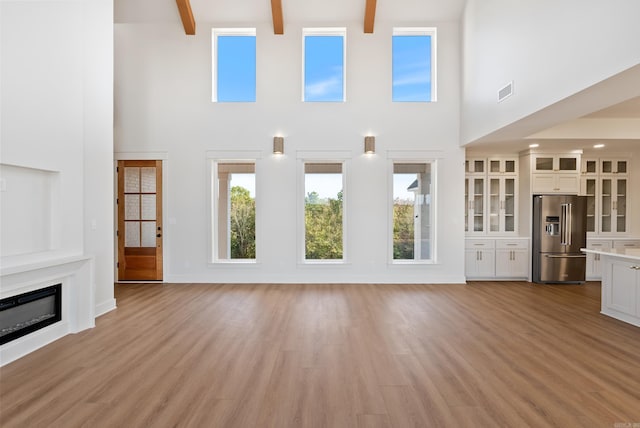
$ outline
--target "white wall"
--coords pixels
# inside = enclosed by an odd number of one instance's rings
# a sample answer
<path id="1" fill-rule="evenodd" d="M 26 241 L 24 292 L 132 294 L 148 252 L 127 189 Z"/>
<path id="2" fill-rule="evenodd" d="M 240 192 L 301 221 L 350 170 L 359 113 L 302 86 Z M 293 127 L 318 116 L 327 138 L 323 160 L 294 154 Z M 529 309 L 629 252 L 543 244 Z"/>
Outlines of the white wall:
<path id="1" fill-rule="evenodd" d="M 640 26 L 636 24 L 640 13 L 640 2 L 633 0 L 615 0 L 604 2 L 593 0 L 567 0 L 559 2 L 548 0 L 526 2 L 505 0 L 468 0 L 464 15 L 463 41 L 464 61 L 463 67 L 462 144 L 472 142 L 636 65 L 640 63 Z M 497 91 L 512 80 L 514 88 L 513 95 L 501 103 L 497 103 Z M 558 122 L 546 124 L 548 128 Z M 532 129 L 530 133 L 542 129 Z M 573 119 L 569 117 L 560 120 Z"/>
<path id="2" fill-rule="evenodd" d="M 269 22 L 257 27 L 257 103 L 219 104 L 211 103 L 211 24 L 198 22 L 197 36 L 185 36 L 179 24 L 115 24 L 116 69 L 115 116 L 115 153 L 165 152 L 165 281 L 242 282 L 456 282 L 464 281 L 462 200 L 464 151 L 459 148 L 460 49 L 459 26 L 452 23 L 438 23 L 438 102 L 427 104 L 391 104 L 391 23 L 377 22 L 374 35 L 363 35 L 360 22 L 347 25 L 347 103 L 301 103 L 301 30 L 304 25 L 288 22 L 285 36 L 274 36 Z M 298 158 L 300 151 L 347 151 L 347 264 L 340 266 L 306 266 L 298 263 L 300 237 L 296 229 L 298 210 Z M 208 261 L 210 224 L 208 151 L 243 151 L 256 151 L 262 154 L 256 165 L 258 186 L 257 213 L 258 265 L 252 266 L 209 265 Z M 438 158 L 438 264 L 429 266 L 389 266 L 389 241 L 388 151 L 408 151 L 405 156 L 421 150 L 426 158 Z M 377 136 L 375 157 L 363 156 L 363 139 L 369 133 Z M 279 133 L 285 137 L 285 156 L 272 156 L 272 138 Z"/>
<path id="3" fill-rule="evenodd" d="M 95 255 L 95 305 L 98 314 L 114 307 L 113 292 L 113 233 L 112 144 L 113 9 L 113 0 L 71 1 L 3 1 L 0 5 L 2 39 L 1 68 L 1 164 L 45 170 L 56 174 L 57 204 L 54 210 L 54 236 L 47 248 L 27 248 L 22 261 L 28 261 L 30 252 L 40 260 L 43 254 L 34 254 L 42 250 L 52 250 L 52 257 L 59 253 Z M 20 207 L 3 207 L 3 222 L 14 222 Z M 2 234 L 3 248 L 17 248 L 20 236 Z M 5 218 L 5 208 L 15 211 Z M 3 257 L 3 268 L 11 262 Z M 91 228 L 90 219 L 95 221 L 95 228 Z M 3 224 L 3 230 L 12 224 Z"/>

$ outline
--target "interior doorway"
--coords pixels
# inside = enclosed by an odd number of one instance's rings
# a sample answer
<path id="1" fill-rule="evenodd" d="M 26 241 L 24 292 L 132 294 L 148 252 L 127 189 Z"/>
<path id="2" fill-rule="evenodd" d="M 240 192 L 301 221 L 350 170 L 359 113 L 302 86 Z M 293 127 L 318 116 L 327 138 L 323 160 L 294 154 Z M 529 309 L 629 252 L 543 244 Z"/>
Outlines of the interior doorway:
<path id="1" fill-rule="evenodd" d="M 163 281 L 163 237 L 162 214 L 162 160 L 124 160 L 118 162 L 117 169 L 118 197 L 117 201 L 118 213 L 118 280 L 123 281 L 130 280 Z"/>

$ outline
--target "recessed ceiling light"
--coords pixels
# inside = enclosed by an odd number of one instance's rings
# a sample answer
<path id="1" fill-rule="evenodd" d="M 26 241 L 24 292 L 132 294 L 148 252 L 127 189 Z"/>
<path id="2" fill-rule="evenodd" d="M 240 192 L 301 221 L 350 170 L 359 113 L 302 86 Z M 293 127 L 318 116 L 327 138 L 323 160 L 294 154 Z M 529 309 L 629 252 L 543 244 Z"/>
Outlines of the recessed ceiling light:
<path id="1" fill-rule="evenodd" d="M 530 143 L 529 148 L 535 148 L 539 147 L 539 144 L 535 143 L 531 144 Z"/>
<path id="2" fill-rule="evenodd" d="M 605 147 L 605 144 L 596 144 L 592 147 L 595 148 L 601 148 Z"/>

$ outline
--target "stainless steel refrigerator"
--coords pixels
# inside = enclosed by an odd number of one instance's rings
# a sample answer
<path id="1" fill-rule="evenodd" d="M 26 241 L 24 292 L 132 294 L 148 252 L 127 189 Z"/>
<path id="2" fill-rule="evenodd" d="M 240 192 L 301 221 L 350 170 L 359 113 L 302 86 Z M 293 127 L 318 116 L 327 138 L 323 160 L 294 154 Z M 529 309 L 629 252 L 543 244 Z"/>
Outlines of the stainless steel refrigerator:
<path id="1" fill-rule="evenodd" d="M 586 255 L 579 250 L 586 247 L 586 197 L 569 195 L 535 195 L 533 202 L 533 246 L 532 251 L 533 281 L 539 283 L 577 283 L 585 281 L 586 261 Z"/>

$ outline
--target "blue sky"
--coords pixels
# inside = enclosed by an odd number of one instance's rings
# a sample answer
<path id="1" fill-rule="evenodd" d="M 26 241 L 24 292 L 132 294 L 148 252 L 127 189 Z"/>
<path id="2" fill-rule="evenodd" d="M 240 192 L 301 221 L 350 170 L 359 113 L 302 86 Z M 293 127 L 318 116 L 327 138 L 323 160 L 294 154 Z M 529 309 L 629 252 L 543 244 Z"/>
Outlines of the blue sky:
<path id="1" fill-rule="evenodd" d="M 305 36 L 305 101 L 324 101 L 343 102 L 343 96 L 343 36 Z"/>
<path id="2" fill-rule="evenodd" d="M 256 36 L 217 36 L 217 55 L 218 59 L 217 70 L 217 100 L 220 102 L 254 102 L 256 98 Z"/>
<path id="3" fill-rule="evenodd" d="M 431 101 L 431 36 L 410 36 L 402 35 L 400 36 L 393 36 L 393 65 L 393 101 L 416 102 L 422 102 Z"/>

